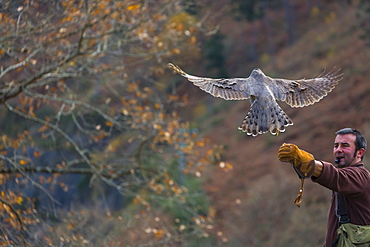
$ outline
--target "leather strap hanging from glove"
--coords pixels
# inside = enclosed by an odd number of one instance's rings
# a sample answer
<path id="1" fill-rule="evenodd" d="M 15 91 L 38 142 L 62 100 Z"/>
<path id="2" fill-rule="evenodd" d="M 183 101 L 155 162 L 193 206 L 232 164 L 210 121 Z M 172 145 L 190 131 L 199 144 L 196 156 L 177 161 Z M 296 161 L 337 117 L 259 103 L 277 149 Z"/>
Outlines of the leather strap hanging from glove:
<path id="1" fill-rule="evenodd" d="M 303 193 L 304 180 L 311 177 L 315 170 L 315 159 L 313 155 L 305 151 L 300 149 L 294 144 L 284 144 L 279 148 L 278 155 L 279 160 L 283 162 L 287 162 L 291 163 L 294 169 L 298 175 L 301 180 L 301 183 L 298 194 L 291 201 L 296 204 L 299 208 L 302 201 Z"/>

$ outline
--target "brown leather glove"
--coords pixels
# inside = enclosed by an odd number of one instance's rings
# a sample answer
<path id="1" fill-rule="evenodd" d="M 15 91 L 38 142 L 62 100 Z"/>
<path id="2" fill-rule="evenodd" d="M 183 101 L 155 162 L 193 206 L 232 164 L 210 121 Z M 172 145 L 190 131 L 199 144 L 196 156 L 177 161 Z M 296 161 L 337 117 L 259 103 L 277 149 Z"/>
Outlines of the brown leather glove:
<path id="1" fill-rule="evenodd" d="M 300 178 L 310 178 L 313 174 L 315 170 L 315 159 L 313 155 L 305 151 L 300 149 L 294 144 L 285 144 L 285 143 L 279 148 L 278 153 L 278 157 L 280 161 L 286 162 L 290 162 L 293 166 Z"/>

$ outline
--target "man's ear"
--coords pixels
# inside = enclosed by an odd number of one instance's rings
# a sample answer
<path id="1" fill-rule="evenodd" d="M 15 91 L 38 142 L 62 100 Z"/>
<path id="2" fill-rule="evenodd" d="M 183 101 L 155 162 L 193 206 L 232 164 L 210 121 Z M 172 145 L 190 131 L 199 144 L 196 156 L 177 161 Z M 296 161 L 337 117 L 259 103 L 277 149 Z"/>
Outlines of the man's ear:
<path id="1" fill-rule="evenodd" d="M 360 158 L 364 156 L 365 150 L 366 149 L 362 148 L 358 150 L 357 153 L 357 157 Z"/>

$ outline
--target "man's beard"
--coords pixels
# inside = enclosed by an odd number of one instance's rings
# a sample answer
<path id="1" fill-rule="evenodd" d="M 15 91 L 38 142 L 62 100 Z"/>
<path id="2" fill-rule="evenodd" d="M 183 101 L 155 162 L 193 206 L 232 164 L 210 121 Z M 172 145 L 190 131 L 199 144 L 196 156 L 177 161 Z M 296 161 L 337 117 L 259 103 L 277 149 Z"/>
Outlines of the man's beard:
<path id="1" fill-rule="evenodd" d="M 336 166 L 335 164 L 335 167 L 340 168 L 348 167 L 352 162 L 355 157 L 356 157 L 357 150 L 356 150 L 353 155 L 353 159 L 352 158 L 351 162 L 347 162 L 346 158 L 344 156 L 343 158 L 346 162 L 345 164 L 341 165 L 340 163 L 340 159 L 338 158 L 336 158 L 334 162 L 335 162 Z"/>

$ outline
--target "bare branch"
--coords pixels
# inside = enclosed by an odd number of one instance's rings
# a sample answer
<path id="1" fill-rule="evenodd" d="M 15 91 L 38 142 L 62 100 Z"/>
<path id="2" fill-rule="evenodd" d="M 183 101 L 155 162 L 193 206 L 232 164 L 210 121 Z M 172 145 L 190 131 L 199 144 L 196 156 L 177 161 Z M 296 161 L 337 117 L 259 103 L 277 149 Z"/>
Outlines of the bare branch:
<path id="1" fill-rule="evenodd" d="M 5 200 L 0 197 L 0 201 L 4 206 L 9 208 L 12 214 L 14 214 L 16 218 L 20 225 L 20 233 L 23 237 L 22 236 L 21 241 L 25 247 L 27 245 L 26 240 L 25 232 L 26 230 L 25 226 L 19 214 L 13 206 Z"/>
<path id="2" fill-rule="evenodd" d="M 84 151 L 79 146 L 69 135 L 56 125 L 36 117 L 29 115 L 26 114 L 14 108 L 9 104 L 5 102 L 5 105 L 9 111 L 13 112 L 22 117 L 33 121 L 36 122 L 53 130 L 63 137 L 65 139 L 71 144 L 81 157 L 91 168 L 93 170 L 98 174 L 98 172 L 95 167 L 91 162 L 91 161 L 87 156 Z"/>
<path id="3" fill-rule="evenodd" d="M 15 170 L 16 170 L 29 180 L 30 182 L 45 193 L 49 198 L 52 202 L 59 204 L 60 203 L 56 200 L 54 198 L 47 190 L 25 173 L 22 169 L 15 161 L 15 160 L 9 158 L 1 154 L 0 155 L 0 159 L 3 160 L 12 165 L 14 171 Z"/>
<path id="4" fill-rule="evenodd" d="M 49 96 L 45 94 L 40 94 L 34 91 L 29 90 L 25 90 L 25 93 L 30 96 L 36 98 L 45 99 L 58 102 L 62 102 L 66 104 L 72 105 L 76 105 L 81 106 L 98 114 L 108 121 L 113 123 L 119 130 L 122 130 L 127 129 L 127 125 L 123 124 L 115 119 L 109 116 L 101 110 L 98 108 L 90 104 L 74 99 L 67 99 L 53 96 Z"/>
<path id="5" fill-rule="evenodd" d="M 6 74 L 10 72 L 12 70 L 16 69 L 25 65 L 25 64 L 30 62 L 31 58 L 35 56 L 36 54 L 40 52 L 41 49 L 36 49 L 24 60 L 20 62 L 15 64 L 8 67 L 4 70 L 1 67 L 0 79 Z M 2 89 L 0 91 L 1 93 L 6 90 Z"/>

